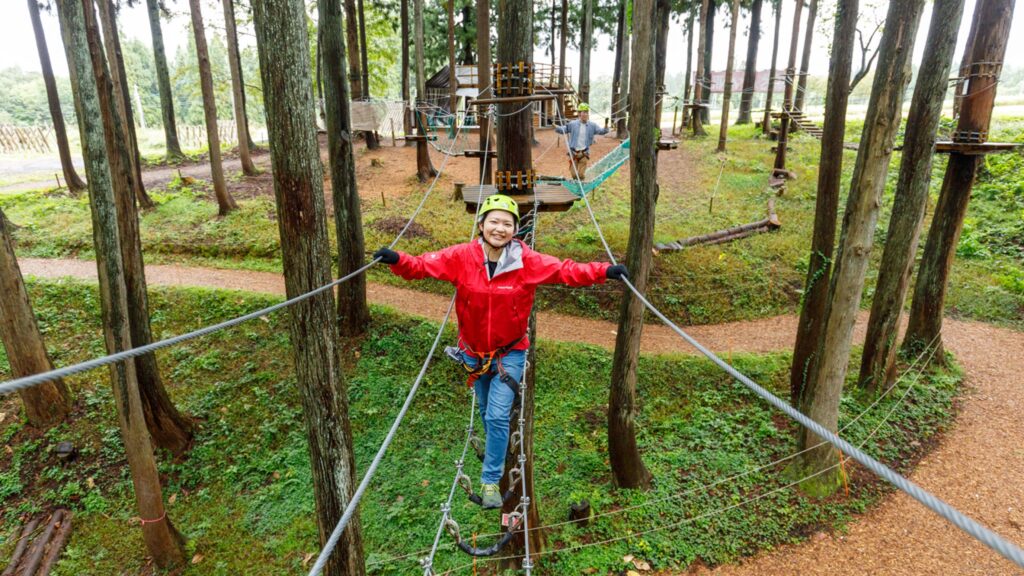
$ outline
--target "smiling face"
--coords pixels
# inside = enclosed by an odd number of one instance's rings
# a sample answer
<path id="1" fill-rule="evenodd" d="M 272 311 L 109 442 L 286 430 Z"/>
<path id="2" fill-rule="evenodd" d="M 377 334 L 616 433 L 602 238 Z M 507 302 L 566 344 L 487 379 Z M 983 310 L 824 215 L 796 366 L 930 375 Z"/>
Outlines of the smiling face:
<path id="1" fill-rule="evenodd" d="M 579 114 L 579 119 L 582 124 L 586 124 L 589 120 L 589 112 L 587 111 L 580 111 Z"/>
<path id="2" fill-rule="evenodd" d="M 502 248 L 512 240 L 516 231 L 516 227 L 515 218 L 512 213 L 502 210 L 491 210 L 485 214 L 482 221 L 478 225 L 482 237 L 487 244 L 496 249 Z"/>

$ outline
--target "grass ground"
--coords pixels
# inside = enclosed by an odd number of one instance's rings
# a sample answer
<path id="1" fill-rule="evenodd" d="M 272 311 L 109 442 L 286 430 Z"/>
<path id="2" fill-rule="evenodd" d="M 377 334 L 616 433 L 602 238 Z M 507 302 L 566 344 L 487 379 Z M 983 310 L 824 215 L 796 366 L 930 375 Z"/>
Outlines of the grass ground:
<path id="1" fill-rule="evenodd" d="M 536 479 L 541 515 L 547 525 L 564 520 L 570 504 L 586 498 L 599 515 L 586 529 L 567 524 L 550 529 L 548 540 L 553 549 L 581 548 L 547 556 L 539 563 L 544 574 L 615 573 L 628 553 L 658 569 L 727 562 L 746 554 L 841 526 L 880 497 L 885 488 L 855 467 L 849 468 L 850 491 L 817 503 L 786 489 L 785 463 L 765 466 L 794 452 L 791 424 L 704 360 L 681 356 L 643 357 L 640 364 L 639 444 L 656 483 L 651 494 L 615 489 L 610 481 L 604 425 L 611 354 L 589 346 L 541 342 L 537 352 Z M 158 354 L 173 400 L 198 422 L 197 442 L 184 459 L 159 458 L 169 515 L 189 540 L 190 574 L 299 574 L 317 546 L 308 458 L 284 315 L 275 315 Z M 77 401 L 70 422 L 41 435 L 20 423 L 16 398 L 0 403 L 0 440 L 10 457 L 0 460 L 0 558 L 9 552 L 22 516 L 59 504 L 75 509 L 75 530 L 56 575 L 148 573 L 105 371 L 95 370 L 69 379 Z M 360 509 L 367 555 L 372 574 L 406 574 L 417 569 L 417 557 L 392 559 L 430 546 L 468 415 L 468 396 L 458 369 L 440 361 L 429 370 L 420 393 Z M 365 338 L 350 343 L 346 369 L 358 468 L 364 471 L 400 405 L 438 326 L 375 308 L 373 326 Z M 953 418 L 959 373 L 916 373 L 910 370 L 894 394 L 869 409 L 872 400 L 850 389 L 842 401 L 841 427 L 863 414 L 843 435 L 899 469 L 907 470 Z M 96 286 L 70 282 L 33 282 L 29 291 L 54 360 L 60 366 L 102 354 Z M 233 292 L 153 289 L 154 336 L 163 338 L 263 307 L 276 299 Z M 788 355 L 732 356 L 737 368 L 780 395 L 786 393 Z M 496 520 L 457 497 L 454 513 L 465 535 L 495 531 Z M 77 461 L 61 466 L 51 454 L 54 444 L 70 439 L 80 451 Z M 465 564 L 466 557 L 444 545 L 435 566 L 442 569 Z M 10 374 L 0 351 L 0 380 Z M 477 463 L 471 460 L 468 472 L 475 477 Z M 898 399 L 913 384 L 908 400 Z"/>
<path id="2" fill-rule="evenodd" d="M 814 214 L 819 143 L 806 135 L 795 136 L 788 163 L 800 176 L 775 203 L 783 225 L 778 231 L 719 246 L 697 247 L 656 257 L 649 293 L 656 305 L 683 324 L 703 324 L 797 312 L 805 278 Z M 1024 328 L 1024 229 L 1024 155 L 1017 153 L 988 157 L 976 186 L 948 291 L 947 314 Z M 728 154 L 713 153 L 714 138 L 684 139 L 678 152 L 663 153 L 658 165 L 661 187 L 655 233 L 656 241 L 669 241 L 764 218 L 769 193 L 765 176 L 770 164 L 769 145 L 749 126 L 731 128 Z M 163 189 L 150 190 L 158 206 L 142 216 L 143 247 L 149 262 L 280 271 L 278 231 L 271 191 L 239 203 L 241 209 L 219 220 L 207 182 L 176 179 Z M 91 227 L 86 198 L 42 191 L 0 195 L 0 204 L 18 229 L 19 254 L 43 257 L 91 257 Z M 398 247 L 413 254 L 466 240 L 470 225 L 460 204 L 446 192 L 452 184 L 445 178 L 427 202 L 416 229 Z M 582 261 L 604 258 L 601 243 L 584 208 L 579 205 L 567 213 L 542 215 L 538 249 Z M 364 194 L 362 208 L 368 253 L 390 241 L 420 200 L 424 187 L 409 176 L 386 199 Z M 623 255 L 628 237 L 629 183 L 628 164 L 593 194 L 593 206 L 614 253 Z M 612 319 L 617 312 L 618 292 L 604 287 L 581 289 L 553 288 L 542 290 L 537 304 L 544 309 Z M 898 173 L 899 155 L 893 158 L 863 304 L 870 302 Z M 1000 119 L 993 129 L 993 140 L 1024 141 L 1024 119 Z M 945 158 L 938 154 L 933 170 L 933 203 L 941 183 Z M 395 166 L 395 155 L 410 154 L 412 150 L 387 148 L 378 153 L 386 166 Z M 370 270 L 371 280 L 393 283 L 402 282 L 382 268 Z M 370 182 L 383 176 L 378 166 L 360 174 L 361 181 Z M 438 283 L 422 282 L 411 285 L 422 290 L 445 291 L 449 288 Z M 863 124 L 851 120 L 847 140 L 856 142 Z M 845 157 L 845 178 L 850 179 L 856 154 L 848 150 Z"/>

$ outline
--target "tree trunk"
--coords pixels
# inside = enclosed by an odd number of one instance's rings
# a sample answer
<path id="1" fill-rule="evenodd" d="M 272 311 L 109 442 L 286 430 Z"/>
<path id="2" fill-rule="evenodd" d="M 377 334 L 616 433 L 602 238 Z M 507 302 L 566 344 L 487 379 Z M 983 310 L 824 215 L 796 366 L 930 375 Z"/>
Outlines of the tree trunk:
<path id="1" fill-rule="evenodd" d="M 814 370 L 816 355 L 824 330 L 836 229 L 836 223 L 841 183 L 847 108 L 849 93 L 848 86 L 852 71 L 859 0 L 843 0 L 837 7 L 828 77 L 825 114 L 819 164 L 815 216 L 809 262 L 790 374 L 790 403 L 795 408 L 800 408 L 804 388 Z"/>
<path id="2" fill-rule="evenodd" d="M 825 326 L 812 376 L 804 392 L 802 411 L 824 427 L 834 432 L 837 428 L 840 398 L 849 362 L 853 330 L 859 306 L 895 135 L 900 126 L 900 115 L 906 87 L 910 80 L 913 46 L 924 0 L 910 0 L 890 4 L 880 48 L 880 59 L 864 125 L 864 130 L 852 178 L 825 316 Z M 802 427 L 798 432 L 798 450 L 804 451 L 795 464 L 801 475 L 824 472 L 800 484 L 811 495 L 828 495 L 838 487 L 839 470 L 833 466 L 836 462 L 836 450 L 815 436 Z"/>
<path id="3" fill-rule="evenodd" d="M 319 148 L 313 110 L 306 19 L 303 0 L 254 0 L 253 8 L 263 85 L 276 87 L 266 93 L 265 104 L 287 297 L 292 298 L 332 281 Z M 316 514 L 321 546 L 325 543 L 354 493 L 356 474 L 344 376 L 341 361 L 333 294 L 329 290 L 290 308 L 289 329 L 311 460 Z M 346 528 L 325 569 L 325 575 L 361 576 L 365 571 L 359 520 L 355 516 Z M 340 25 L 332 24 L 328 42 L 340 42 Z M 336 0 L 332 0 L 332 19 L 341 16 Z"/>
<path id="4" fill-rule="evenodd" d="M 452 114 L 454 126 L 457 104 L 457 98 L 458 80 L 456 72 L 455 45 L 454 0 L 447 0 L 446 4 L 448 21 L 447 38 L 449 74 L 449 112 Z"/>
<path id="5" fill-rule="evenodd" d="M 130 97 L 127 85 L 127 76 L 124 65 L 114 7 L 111 0 L 96 0 L 104 33 L 106 53 L 113 90 L 113 103 L 117 108 L 119 119 L 125 136 L 126 158 L 129 167 L 130 185 L 133 194 L 143 208 L 152 208 L 154 204 L 147 194 L 143 183 L 141 171 L 141 160 L 138 148 Z"/>
<path id="6" fill-rule="evenodd" d="M 655 67 L 653 50 L 657 23 L 655 0 L 635 0 L 633 12 L 634 32 L 634 60 L 629 89 L 631 96 L 629 121 L 632 138 L 630 150 L 631 200 L 630 230 L 626 261 L 631 280 L 640 293 L 646 292 L 652 261 L 655 209 L 658 193 L 656 173 L 656 142 L 653 129 L 655 102 Z M 639 411 L 637 404 L 637 367 L 643 323 L 644 304 L 628 291 L 623 297 L 612 367 L 608 414 L 608 448 L 610 465 L 617 485 L 626 488 L 650 489 L 652 476 L 642 462 L 636 440 L 635 420 Z"/>
<path id="7" fill-rule="evenodd" d="M 109 354 L 132 348 L 127 301 L 118 235 L 118 226 L 103 126 L 100 93 L 112 93 L 112 87 L 103 66 L 94 66 L 94 62 L 103 60 L 92 3 L 88 0 L 59 0 L 57 4 L 72 82 L 88 181 L 106 347 Z M 110 365 L 113 394 L 140 517 L 145 520 L 142 524 L 143 539 L 156 564 L 164 569 L 184 563 L 184 540 L 174 527 L 164 508 L 157 469 L 145 423 L 134 363 L 123 362 Z M 96 77 L 96 71 L 103 72 L 103 77 Z"/>
<path id="8" fill-rule="evenodd" d="M 560 40 L 558 89 L 566 89 L 566 57 L 568 37 L 568 0 L 562 0 L 561 5 Z M 560 95 L 557 100 L 561 117 L 565 117 L 565 96 Z"/>
<path id="9" fill-rule="evenodd" d="M 669 32 L 669 24 L 672 7 L 670 0 L 657 0 L 656 19 L 657 25 L 656 34 L 655 61 L 656 103 L 654 116 L 655 120 L 654 127 L 660 129 L 662 116 L 663 102 L 667 94 L 665 83 L 667 52 L 667 44 Z"/>
<path id="10" fill-rule="evenodd" d="M 524 108 L 522 103 L 506 103 L 498 105 L 497 134 L 497 170 L 502 171 L 527 171 L 532 169 L 532 152 L 531 137 L 533 111 L 531 107 Z M 533 63 L 533 9 L 530 0 L 499 0 L 498 11 L 499 16 L 498 23 L 497 62 L 505 64 L 520 62 Z"/>
<path id="11" fill-rule="evenodd" d="M 328 148 L 328 159 L 339 257 L 338 262 L 339 276 L 345 276 L 363 265 L 365 251 L 352 145 L 348 87 L 345 79 L 346 57 L 342 34 L 341 6 L 339 0 L 323 0 L 318 4 L 319 27 L 322 32 L 321 50 L 325 80 L 324 87 Z M 360 274 L 338 287 L 338 324 L 341 335 L 348 337 L 362 335 L 370 320 L 366 297 L 365 274 Z"/>
<path id="12" fill-rule="evenodd" d="M 201 10 L 200 0 L 189 0 L 192 25 L 195 40 L 203 102 L 204 114 L 209 151 L 211 173 L 220 216 L 224 215 L 238 207 L 227 189 L 223 170 L 217 121 L 217 112 L 210 64 Z"/>
<path id="13" fill-rule="evenodd" d="M 583 0 L 583 19 L 581 25 L 580 48 L 580 62 L 578 86 L 578 91 L 580 102 L 589 102 L 590 86 L 590 66 L 592 46 L 592 41 L 591 37 L 593 26 L 593 6 L 594 0 Z"/>
<path id="14" fill-rule="evenodd" d="M 48 371 L 53 368 L 34 314 L 15 255 L 14 243 L 9 231 L 6 218 L 0 208 L 0 338 L 5 348 L 13 377 L 17 378 Z M 59 379 L 19 391 L 29 424 L 37 429 L 46 429 L 64 420 L 70 410 L 70 394 L 64 380 Z"/>
<path id="15" fill-rule="evenodd" d="M 490 24 L 490 0 L 476 0 L 477 31 L 478 77 L 478 84 L 481 98 L 487 98 L 493 96 L 493 91 L 489 87 L 491 83 Z M 495 137 L 491 120 L 485 109 L 478 109 L 479 133 L 480 138 L 479 149 L 493 153 L 495 149 Z M 483 166 L 482 183 L 488 185 L 492 184 L 492 159 L 489 153 L 484 160 Z"/>
<path id="16" fill-rule="evenodd" d="M 241 165 L 244 175 L 255 176 L 258 172 L 250 156 L 244 97 L 244 87 L 242 83 L 239 50 L 237 42 L 237 35 L 233 0 L 222 0 L 226 28 L 225 33 L 228 52 L 228 61 L 232 86 L 233 101 L 238 143 L 238 151 Z"/>
<path id="17" fill-rule="evenodd" d="M 700 32 L 698 43 L 696 74 L 694 85 L 694 91 L 693 104 L 701 104 L 704 100 L 704 94 L 709 88 L 708 79 L 704 77 L 705 44 L 707 40 L 706 28 L 709 24 L 708 20 L 710 0 L 702 0 L 700 11 Z M 703 116 L 700 112 L 700 108 L 692 108 L 691 117 L 693 136 L 707 136 L 704 126 Z"/>
<path id="18" fill-rule="evenodd" d="M 936 348 L 934 362 L 945 363 L 941 333 L 946 287 L 966 213 L 977 168 L 982 157 L 953 153 L 949 160 L 919 269 L 904 346 L 907 350 L 918 350 L 932 342 Z M 998 81 L 998 71 L 1003 62 L 1014 9 L 1014 0 L 983 0 L 975 8 L 976 33 L 971 52 L 971 64 L 966 72 L 971 78 L 967 85 L 953 142 L 975 141 L 979 134 L 986 135 L 989 129 Z"/>
<path id="19" fill-rule="evenodd" d="M 794 106 L 796 111 L 803 111 L 805 102 L 807 80 L 812 46 L 815 32 L 814 28 L 816 16 L 818 0 L 810 0 L 808 11 L 808 15 L 803 48 L 802 58 L 797 90 L 795 96 L 795 102 Z M 796 126 L 795 121 L 791 127 L 791 130 L 795 130 Z"/>
<path id="20" fill-rule="evenodd" d="M 462 40 L 462 56 L 461 60 L 462 64 L 467 66 L 476 64 L 476 59 L 473 51 L 474 39 L 464 34 Z M 467 28 L 471 25 L 475 26 L 471 19 L 473 18 L 473 7 L 468 2 L 463 4 L 461 9 L 462 23 L 462 28 Z"/>
<path id="21" fill-rule="evenodd" d="M 422 102 L 426 99 L 425 76 L 424 27 L 424 0 L 413 0 L 414 4 L 414 40 L 416 48 L 416 97 L 418 102 Z M 350 40 L 349 45 L 350 52 L 352 48 L 352 44 Z M 351 90 L 355 94 L 355 86 Z M 346 0 L 346 11 L 347 9 L 347 2 L 351 0 Z"/>
<path id="22" fill-rule="evenodd" d="M 762 0 L 754 0 L 751 7 L 751 21 L 749 34 L 742 92 L 736 125 L 751 124 L 751 112 L 755 87 L 756 77 L 757 52 L 761 33 L 760 29 L 762 5 Z"/>
<path id="23" fill-rule="evenodd" d="M 368 53 L 365 26 L 365 13 L 363 0 L 358 0 L 359 29 L 360 39 L 361 81 L 362 90 L 360 95 L 363 100 L 370 100 L 371 96 L 368 72 Z M 367 131 L 364 135 L 368 149 L 375 150 L 380 148 L 380 143 L 376 131 Z"/>
<path id="24" fill-rule="evenodd" d="M 157 83 L 160 97 L 163 128 L 165 137 L 166 155 L 168 160 L 176 160 L 184 157 L 177 137 L 173 98 L 172 94 L 159 14 L 159 0 L 146 0 L 149 21 L 152 38 Z"/>
<path id="25" fill-rule="evenodd" d="M 796 0 L 796 4 L 790 46 L 790 52 L 786 72 L 783 105 L 783 112 L 793 110 L 793 96 L 795 80 L 794 76 L 795 72 L 797 49 L 799 38 L 800 22 L 803 0 Z M 778 141 L 773 173 L 777 175 L 788 175 L 786 168 L 786 153 L 788 141 L 788 134 L 790 127 L 790 123 L 784 116 L 780 122 Z"/>
<path id="26" fill-rule="evenodd" d="M 628 125 L 627 126 L 629 103 L 630 99 L 629 88 L 631 61 L 631 47 L 630 43 L 631 35 L 631 30 L 626 25 L 623 35 L 622 58 L 619 80 L 620 90 L 620 101 L 619 108 L 622 112 L 618 115 L 616 126 L 616 136 L 619 140 L 623 140 L 629 136 Z"/>
<path id="27" fill-rule="evenodd" d="M 343 0 L 345 30 L 347 53 L 353 56 L 348 59 L 349 71 L 349 82 L 352 100 L 361 100 L 363 92 L 362 83 L 361 62 L 359 47 L 359 20 L 356 0 Z"/>
<path id="28" fill-rule="evenodd" d="M 617 123 L 617 119 L 621 111 L 624 107 L 624 103 L 622 97 L 622 86 L 620 81 L 622 65 L 625 28 L 625 12 L 626 0 L 620 0 L 618 8 L 615 53 L 612 81 L 612 95 L 609 116 L 609 120 L 613 125 Z"/>
<path id="29" fill-rule="evenodd" d="M 53 123 L 56 142 L 63 173 L 69 190 L 73 192 L 83 191 L 87 185 L 81 179 L 74 167 L 59 98 L 40 17 L 37 0 L 28 0 L 29 11 L 43 76 L 51 119 Z"/>
<path id="30" fill-rule="evenodd" d="M 703 103 L 709 105 L 700 109 L 700 111 L 703 123 L 710 124 L 710 109 L 711 93 L 712 71 L 712 63 L 714 28 L 715 17 L 718 5 L 716 0 L 712 0 L 709 5 L 706 21 L 707 27 L 701 31 L 705 37 L 704 52 L 704 76 L 706 84 L 703 94 Z"/>
<path id="31" fill-rule="evenodd" d="M 687 35 L 687 47 L 686 66 L 684 78 L 684 86 L 683 105 L 691 103 L 692 84 L 691 79 L 693 73 L 692 64 L 692 58 L 695 18 L 693 10 L 689 10 L 686 23 Z M 685 107 L 680 125 L 679 132 L 683 131 L 684 127 L 688 125 L 689 109 Z"/>
<path id="32" fill-rule="evenodd" d="M 736 38 L 736 30 L 738 26 L 739 8 L 740 10 L 739 0 L 734 0 L 732 6 L 732 17 L 730 31 L 730 37 L 724 87 L 720 129 L 717 152 L 725 152 L 728 132 L 729 111 L 731 105 L 734 62 Z"/>
<path id="33" fill-rule="evenodd" d="M 401 95 L 403 103 L 403 134 L 408 135 L 412 134 L 414 122 L 409 107 L 411 102 L 410 77 L 410 61 L 409 46 L 410 42 L 409 31 L 409 19 L 408 8 L 409 0 L 400 0 L 400 30 L 402 42 L 401 47 Z M 415 143 L 406 139 L 405 145 L 409 146 Z"/>
<path id="34" fill-rule="evenodd" d="M 235 32 L 232 36 L 234 44 L 236 48 L 235 52 L 234 65 L 237 71 L 239 80 L 238 83 L 241 88 L 240 96 L 242 117 L 240 120 L 236 118 L 236 122 L 240 122 L 242 130 L 244 128 L 245 138 L 250 154 L 257 148 L 251 136 L 251 132 L 249 126 L 245 89 L 245 79 L 241 61 L 240 50 L 238 49 L 237 30 L 236 25 Z M 234 1 L 232 0 L 232 14 L 234 14 Z M 251 13 L 246 12 L 246 16 L 251 17 Z M 246 6 L 243 3 L 243 12 Z"/>
<path id="35" fill-rule="evenodd" d="M 895 366 L 897 330 L 909 283 L 927 203 L 931 178 L 933 149 L 964 6 L 964 0 L 936 0 L 932 13 L 942 17 L 932 18 L 923 59 L 919 71 L 907 124 L 916 128 L 906 133 L 898 185 L 874 294 L 858 383 L 874 393 L 880 388 L 888 389 L 895 382 Z"/>
<path id="36" fill-rule="evenodd" d="M 111 83 L 111 91 L 99 90 L 98 95 L 110 173 L 110 181 L 117 212 L 119 243 L 128 310 L 128 321 L 133 345 L 140 346 L 153 342 L 148 306 L 148 298 L 137 210 L 135 186 L 142 183 L 134 178 L 129 136 L 125 130 L 126 124 L 120 115 L 123 108 L 117 97 L 119 90 Z M 156 446 L 180 455 L 186 451 L 192 437 L 192 422 L 179 413 L 168 396 L 161 377 L 154 352 L 133 359 L 143 413 L 152 441 Z M 98 79 L 106 78 L 109 72 L 102 54 L 93 55 L 94 76 Z M 108 0 L 98 0 L 102 19 L 112 19 L 111 7 L 103 9 Z M 116 27 L 108 25 L 107 30 L 116 30 Z"/>
<path id="37" fill-rule="evenodd" d="M 771 116 L 770 116 L 775 84 L 776 82 L 778 46 L 780 37 L 781 13 L 781 4 L 774 4 L 775 21 L 771 65 L 765 103 L 765 108 L 762 127 L 762 134 L 769 134 L 771 131 Z"/>

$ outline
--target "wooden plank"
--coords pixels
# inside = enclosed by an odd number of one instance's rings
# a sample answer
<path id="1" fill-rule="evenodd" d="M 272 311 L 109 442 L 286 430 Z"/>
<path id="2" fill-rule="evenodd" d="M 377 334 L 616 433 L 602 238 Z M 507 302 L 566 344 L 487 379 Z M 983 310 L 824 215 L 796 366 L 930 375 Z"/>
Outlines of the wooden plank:
<path id="1" fill-rule="evenodd" d="M 521 96 L 481 99 L 473 100 L 469 102 L 469 105 L 477 106 L 495 104 L 529 102 L 547 100 L 556 98 L 556 96 L 551 94 L 544 94 L 542 95 Z"/>
<path id="2" fill-rule="evenodd" d="M 963 143 L 948 141 L 937 141 L 935 144 L 935 153 L 957 153 L 965 155 L 980 155 L 1013 151 L 1023 145 L 1019 143 L 999 143 L 995 142 L 973 143 Z"/>
<path id="3" fill-rule="evenodd" d="M 563 212 L 569 210 L 578 197 L 561 185 L 548 183 L 541 183 L 536 186 L 535 190 L 539 204 L 539 212 Z M 467 185 L 462 188 L 462 199 L 465 203 L 467 213 L 476 213 L 476 205 L 489 196 L 497 193 L 496 187 L 489 185 Z M 535 201 L 534 194 L 509 194 L 520 205 L 522 213 L 532 208 Z"/>

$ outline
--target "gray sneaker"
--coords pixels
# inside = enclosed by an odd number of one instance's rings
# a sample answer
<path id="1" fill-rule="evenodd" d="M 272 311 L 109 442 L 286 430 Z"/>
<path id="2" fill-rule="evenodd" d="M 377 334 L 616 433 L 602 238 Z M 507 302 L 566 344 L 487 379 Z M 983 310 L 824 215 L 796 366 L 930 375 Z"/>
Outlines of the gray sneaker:
<path id="1" fill-rule="evenodd" d="M 503 504 L 501 493 L 497 484 L 482 484 L 481 489 L 481 495 L 482 499 L 481 506 L 484 509 L 494 509 L 501 508 Z"/>

